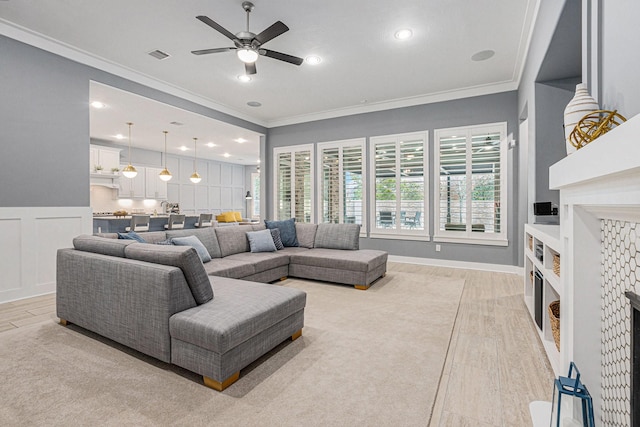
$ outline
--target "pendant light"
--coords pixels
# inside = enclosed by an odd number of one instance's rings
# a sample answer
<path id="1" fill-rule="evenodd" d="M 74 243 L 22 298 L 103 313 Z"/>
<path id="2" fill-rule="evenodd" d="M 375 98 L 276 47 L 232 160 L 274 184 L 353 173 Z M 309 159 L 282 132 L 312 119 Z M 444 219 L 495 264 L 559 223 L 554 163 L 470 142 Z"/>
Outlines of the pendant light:
<path id="1" fill-rule="evenodd" d="M 129 155 L 128 157 L 129 163 L 123 170 L 123 175 L 128 178 L 134 178 L 137 174 L 138 173 L 136 169 L 131 164 L 131 144 L 132 146 L 131 137 L 131 126 L 134 124 L 130 122 L 127 122 L 128 127 L 129 143 Z"/>
<path id="2" fill-rule="evenodd" d="M 172 179 L 172 175 L 171 174 L 168 170 L 166 166 L 167 158 L 167 137 L 168 131 L 164 130 L 166 131 L 163 131 L 164 135 L 164 169 L 160 172 L 159 176 L 162 181 L 168 181 Z"/>
<path id="3" fill-rule="evenodd" d="M 190 177 L 190 181 L 194 183 L 195 184 L 199 183 L 201 181 L 201 177 L 197 172 L 197 138 L 193 138 L 194 142 L 194 172 Z"/>

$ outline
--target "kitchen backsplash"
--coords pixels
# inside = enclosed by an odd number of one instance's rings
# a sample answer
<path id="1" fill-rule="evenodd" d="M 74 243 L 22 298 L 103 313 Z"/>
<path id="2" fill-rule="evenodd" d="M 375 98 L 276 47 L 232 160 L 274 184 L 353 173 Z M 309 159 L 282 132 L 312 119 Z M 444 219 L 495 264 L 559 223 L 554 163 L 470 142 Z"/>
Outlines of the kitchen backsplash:
<path id="1" fill-rule="evenodd" d="M 147 213 L 151 214 L 156 210 L 159 214 L 163 210 L 160 206 L 161 201 L 157 200 L 143 200 L 121 199 L 117 199 L 117 190 L 101 186 L 90 186 L 90 202 L 93 213 L 102 212 L 112 212 L 120 210 L 125 210 L 129 213 Z"/>

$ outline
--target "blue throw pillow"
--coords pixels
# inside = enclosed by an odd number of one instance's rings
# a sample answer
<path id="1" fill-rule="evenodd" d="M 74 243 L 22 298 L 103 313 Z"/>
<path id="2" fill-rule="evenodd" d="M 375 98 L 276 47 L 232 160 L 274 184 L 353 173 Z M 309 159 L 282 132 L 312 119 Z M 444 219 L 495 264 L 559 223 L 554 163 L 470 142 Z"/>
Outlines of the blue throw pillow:
<path id="1" fill-rule="evenodd" d="M 196 236 L 187 236 L 183 237 L 175 237 L 171 239 L 172 244 L 178 246 L 189 246 L 195 248 L 199 256 L 203 263 L 211 262 L 211 257 L 205 246 L 202 243 Z"/>
<path id="2" fill-rule="evenodd" d="M 261 231 L 247 232 L 246 234 L 249 241 L 250 247 L 252 253 L 265 252 L 275 252 L 276 248 L 270 230 L 259 230 Z"/>
<path id="3" fill-rule="evenodd" d="M 118 239 L 134 240 L 139 242 L 142 243 L 146 243 L 146 242 L 140 235 L 133 231 L 129 231 L 131 232 L 125 233 L 118 232 Z"/>
<path id="4" fill-rule="evenodd" d="M 267 229 L 271 229 L 278 228 L 280 232 L 280 236 L 284 247 L 298 247 L 299 245 L 297 238 L 296 230 L 295 225 L 295 218 L 291 218 L 287 220 L 275 221 L 265 220 L 265 225 Z"/>
<path id="5" fill-rule="evenodd" d="M 280 250 L 285 249 L 280 236 L 280 232 L 278 228 L 268 230 L 271 232 L 272 239 L 277 250 Z"/>

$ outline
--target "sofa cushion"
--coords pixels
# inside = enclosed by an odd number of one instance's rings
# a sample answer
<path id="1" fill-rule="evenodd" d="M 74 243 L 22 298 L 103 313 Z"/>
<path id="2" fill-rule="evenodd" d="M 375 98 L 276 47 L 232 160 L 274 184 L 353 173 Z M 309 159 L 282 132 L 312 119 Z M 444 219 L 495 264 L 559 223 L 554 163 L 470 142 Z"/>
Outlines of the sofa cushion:
<path id="1" fill-rule="evenodd" d="M 217 237 L 221 252 L 221 256 L 224 257 L 242 252 L 249 252 L 250 250 L 249 243 L 246 235 L 247 229 L 242 226 L 236 226 L 232 227 L 218 227 L 214 228 Z"/>
<path id="2" fill-rule="evenodd" d="M 305 265 L 343 270 L 366 272 L 371 270 L 386 262 L 388 256 L 387 252 L 375 250 L 362 250 L 347 252 L 343 250 L 331 249 L 315 249 L 304 252 L 289 253 L 291 264 Z"/>
<path id="3" fill-rule="evenodd" d="M 140 243 L 146 243 L 146 240 L 139 235 L 139 234 L 134 231 L 130 231 L 126 233 L 119 232 L 117 233 L 118 237 L 118 239 L 129 240 L 134 240 Z"/>
<path id="4" fill-rule="evenodd" d="M 259 231 L 252 231 L 246 233 L 247 239 L 249 240 L 250 250 L 253 253 L 268 252 L 274 252 L 277 250 L 272 236 L 270 230 L 263 230 Z"/>
<path id="5" fill-rule="evenodd" d="M 310 223 L 295 223 L 296 233 L 299 245 L 299 246 L 307 248 L 314 248 L 315 237 L 318 225 Z"/>
<path id="6" fill-rule="evenodd" d="M 106 238 L 88 235 L 81 235 L 73 239 L 73 245 L 75 249 L 83 251 L 124 258 L 125 256 L 125 249 L 127 246 L 137 242 L 134 240 L 129 240 L 110 238 Z"/>
<path id="7" fill-rule="evenodd" d="M 315 243 L 315 248 L 337 249 L 346 250 L 359 250 L 359 244 L 360 224 L 319 224 L 316 232 Z"/>
<path id="8" fill-rule="evenodd" d="M 212 258 L 220 258 L 221 256 L 220 247 L 218 241 L 217 236 L 213 227 L 205 227 L 207 228 L 195 229 L 169 230 L 165 233 L 167 238 L 180 237 L 195 235 L 203 244 Z M 155 233 L 152 232 L 148 234 Z"/>
<path id="9" fill-rule="evenodd" d="M 192 236 L 178 237 L 171 238 L 171 244 L 178 246 L 189 246 L 195 248 L 202 262 L 206 263 L 211 261 L 211 257 L 206 248 L 199 239 L 194 235 L 190 235 Z"/>
<path id="10" fill-rule="evenodd" d="M 276 248 L 276 250 L 280 250 L 284 249 L 284 245 L 283 244 L 280 236 L 280 232 L 278 228 L 274 228 L 269 230 L 271 234 L 272 239 Z"/>
<path id="11" fill-rule="evenodd" d="M 253 275 L 256 272 L 254 264 L 249 260 L 245 259 L 241 260 L 233 260 L 228 257 L 215 259 L 205 265 L 204 266 L 205 270 L 208 275 L 238 279 Z"/>
<path id="12" fill-rule="evenodd" d="M 225 260 L 251 263 L 254 267 L 256 273 L 260 273 L 275 268 L 289 265 L 289 256 L 279 251 L 277 252 L 247 253 L 241 253 L 229 256 Z"/>
<path id="13" fill-rule="evenodd" d="M 158 245 L 143 243 L 133 243 L 125 248 L 125 254 L 127 258 L 159 264 L 174 266 L 181 269 L 185 277 L 196 303 L 201 304 L 211 300 L 214 296 L 212 287 L 209 278 L 199 257 L 195 249 L 191 247 L 179 246 Z"/>
<path id="14" fill-rule="evenodd" d="M 167 238 L 166 232 L 164 230 L 162 231 L 157 231 L 145 232 L 137 233 L 148 243 L 157 243 L 166 240 Z"/>
<path id="15" fill-rule="evenodd" d="M 223 354 L 288 317 L 304 309 L 306 302 L 306 293 L 297 289 L 252 282 L 227 279 L 218 279 L 216 286 L 216 298 L 206 304 L 174 314 L 169 321 L 171 337 L 201 347 L 219 354 Z"/>
<path id="16" fill-rule="evenodd" d="M 265 220 L 265 225 L 267 229 L 278 228 L 280 231 L 280 235 L 282 242 L 285 247 L 295 247 L 299 246 L 296 234 L 295 222 L 295 218 L 289 218 L 291 219 L 278 221 Z"/>

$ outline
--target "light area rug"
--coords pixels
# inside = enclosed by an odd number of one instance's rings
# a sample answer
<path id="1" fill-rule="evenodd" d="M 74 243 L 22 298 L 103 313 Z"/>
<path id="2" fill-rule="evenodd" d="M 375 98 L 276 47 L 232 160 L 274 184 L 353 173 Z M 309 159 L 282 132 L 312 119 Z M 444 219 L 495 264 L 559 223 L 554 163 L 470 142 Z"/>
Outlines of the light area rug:
<path id="1" fill-rule="evenodd" d="M 352 287 L 291 279 L 281 284 L 308 292 L 303 336 L 294 342 L 287 341 L 242 371 L 239 381 L 221 393 L 203 386 L 201 377 L 180 368 L 160 362 L 75 326 L 64 327 L 51 321 L 0 334 L 0 424 L 8 426 L 130 425 L 143 426 L 179 425 L 258 426 L 426 426 L 429 421 L 450 340 L 463 287 L 463 280 L 392 271 L 365 292 Z"/>

